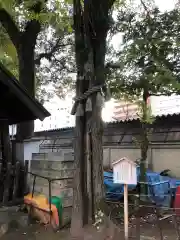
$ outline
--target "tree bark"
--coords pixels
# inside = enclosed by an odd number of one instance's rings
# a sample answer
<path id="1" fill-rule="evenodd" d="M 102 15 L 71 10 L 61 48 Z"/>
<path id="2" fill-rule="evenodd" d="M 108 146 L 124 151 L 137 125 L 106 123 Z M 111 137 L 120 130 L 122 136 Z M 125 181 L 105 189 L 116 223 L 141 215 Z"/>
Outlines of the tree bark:
<path id="1" fill-rule="evenodd" d="M 35 63 L 34 54 L 37 37 L 41 29 L 41 25 L 39 21 L 35 20 L 35 19 L 27 22 L 24 32 L 21 32 L 18 28 L 15 22 L 9 13 L 4 9 L 0 9 L 0 22 L 7 32 L 10 38 L 16 49 L 18 55 L 19 65 L 19 82 L 23 85 L 30 96 L 33 97 L 35 96 Z M 34 121 L 30 121 L 23 123 L 19 124 L 17 128 L 17 138 L 22 139 L 27 138 L 32 136 L 34 131 Z M 41 1 L 37 1 L 33 6 L 31 10 L 38 14 L 42 10 L 42 6 Z"/>
<path id="2" fill-rule="evenodd" d="M 89 1 L 85 4 L 89 4 L 87 12 L 85 12 L 86 16 L 86 19 L 88 19 L 89 28 L 88 35 L 90 45 L 89 50 L 89 55 L 93 58 L 89 58 L 91 66 L 91 71 L 89 87 L 101 85 L 105 84 L 105 67 L 106 41 L 107 34 L 109 27 L 109 11 L 112 5 L 106 5 L 107 3 L 99 1 Z M 99 106 L 97 100 L 97 94 L 93 94 L 91 99 L 92 101 L 92 112 L 90 120 L 90 124 L 92 143 L 92 176 L 93 182 L 91 183 L 93 186 L 93 193 L 91 193 L 92 197 L 91 201 L 89 201 L 89 206 L 92 206 L 92 219 L 95 219 L 95 215 L 99 208 L 102 198 L 104 198 L 104 192 L 103 169 L 103 149 L 102 144 L 103 126 L 101 114 L 102 106 Z"/>
<path id="3" fill-rule="evenodd" d="M 144 90 L 143 95 L 143 102 L 144 104 L 143 109 L 142 124 L 141 122 L 142 127 L 141 140 L 141 154 L 140 171 L 140 181 L 145 183 L 146 181 L 146 167 L 147 155 L 149 143 L 148 137 L 147 126 L 148 117 L 147 114 L 147 106 L 148 92 L 145 88 Z M 141 184 L 141 194 L 147 195 L 147 185 L 145 184 Z"/>
<path id="4" fill-rule="evenodd" d="M 86 125 L 86 118 L 85 114 L 82 116 L 76 116 L 75 140 L 74 148 L 75 156 L 75 169 L 73 199 L 73 205 L 71 227 L 71 235 L 79 239 L 84 239 L 83 234 L 83 227 L 86 221 L 86 217 L 88 214 L 86 210 L 87 202 L 87 193 L 86 189 L 87 185 L 86 176 L 86 163 L 85 159 L 86 155 L 86 141 L 85 137 L 86 135 L 85 131 Z M 76 92 L 76 97 L 80 96 L 86 89 L 85 83 L 82 79 L 84 72 L 84 59 L 85 55 L 84 50 L 84 38 L 82 12 L 80 0 L 74 0 L 73 4 L 74 6 L 74 19 L 75 39 L 75 43 L 76 61 L 77 69 Z M 84 101 L 81 102 L 83 107 L 83 111 L 85 112 Z"/>
<path id="5" fill-rule="evenodd" d="M 77 237 L 79 239 L 83 238 L 83 228 L 84 224 L 83 219 L 83 213 L 84 215 L 83 206 L 84 198 L 83 194 L 84 178 L 83 170 L 84 148 L 83 149 L 84 143 L 84 137 L 83 133 L 84 125 L 84 121 L 83 117 L 78 117 L 80 118 L 76 118 L 75 141 L 74 149 L 75 153 L 75 170 L 74 181 L 73 202 L 72 218 L 71 225 L 71 233 L 73 237 Z"/>
<path id="6" fill-rule="evenodd" d="M 103 158 L 102 139 L 103 129 L 101 115 L 101 107 L 97 103 L 97 95 L 96 93 L 91 96 L 92 106 L 92 112 L 90 113 L 84 112 L 84 116 L 76 117 L 76 129 L 75 160 L 76 164 L 75 183 L 74 194 L 73 211 L 71 229 L 72 232 L 80 232 L 85 224 L 90 223 L 95 220 L 95 214 L 98 210 L 100 202 L 104 196 L 103 167 Z M 94 86 L 103 85 L 105 82 L 105 68 L 104 64 L 106 51 L 106 39 L 108 28 L 109 19 L 108 17 L 109 11 L 113 3 L 109 4 L 111 1 L 84 1 L 84 13 L 81 9 L 82 7 L 79 0 L 74 0 L 74 23 L 75 33 L 76 61 L 79 80 L 77 77 L 76 90 L 77 96 L 81 95 L 85 90 Z M 88 154 L 84 154 L 91 149 L 93 151 Z M 84 106 L 85 111 L 85 102 L 81 102 Z M 87 136 L 89 144 L 86 144 Z M 85 69 L 87 65 L 89 69 Z M 83 237 L 81 233 L 79 237 Z"/>
<path id="7" fill-rule="evenodd" d="M 29 22 L 28 22 L 25 29 L 24 34 L 23 32 L 20 39 L 20 43 L 18 48 L 19 70 L 19 80 L 20 82 L 24 87 L 30 96 L 34 98 L 35 96 L 35 56 L 34 56 L 36 41 L 38 34 L 40 31 L 40 24 L 37 20 L 33 20 Z M 32 136 L 34 132 L 34 121 L 27 121 L 29 122 L 24 122 L 19 124 L 17 128 L 17 138 L 19 139 L 23 139 L 28 138 Z"/>

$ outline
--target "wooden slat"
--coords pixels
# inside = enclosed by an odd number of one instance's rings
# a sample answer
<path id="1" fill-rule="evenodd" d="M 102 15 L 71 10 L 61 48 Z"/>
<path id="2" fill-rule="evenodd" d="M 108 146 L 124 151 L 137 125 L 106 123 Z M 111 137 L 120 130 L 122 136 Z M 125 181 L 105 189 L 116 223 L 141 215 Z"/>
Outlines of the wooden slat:
<path id="1" fill-rule="evenodd" d="M 28 187 L 28 175 L 29 165 L 29 161 L 26 160 L 25 162 L 24 171 L 24 193 L 25 195 Z"/>
<path id="2" fill-rule="evenodd" d="M 13 202 L 17 197 L 19 187 L 20 175 L 20 162 L 17 162 L 15 166 L 16 166 L 15 169 L 14 183 L 13 196 Z"/>
<path id="3" fill-rule="evenodd" d="M 11 174 L 12 166 L 10 162 L 7 163 L 7 168 L 6 177 L 4 183 L 4 188 L 3 203 L 6 204 L 7 204 L 7 203 L 9 199 L 9 195 L 11 183 Z"/>
<path id="4" fill-rule="evenodd" d="M 9 126 L 7 121 L 6 120 L 4 121 L 1 120 L 0 123 L 1 121 L 1 130 L 0 128 L 1 132 L 1 138 L 2 152 L 3 164 L 5 167 L 8 162 L 12 163 L 12 152 L 10 139 L 9 134 Z"/>
<path id="5" fill-rule="evenodd" d="M 0 166 L 0 201 L 4 200 L 3 199 L 3 189 L 4 191 L 2 182 L 3 180 L 3 171 L 2 173 L 3 165 L 1 161 Z"/>

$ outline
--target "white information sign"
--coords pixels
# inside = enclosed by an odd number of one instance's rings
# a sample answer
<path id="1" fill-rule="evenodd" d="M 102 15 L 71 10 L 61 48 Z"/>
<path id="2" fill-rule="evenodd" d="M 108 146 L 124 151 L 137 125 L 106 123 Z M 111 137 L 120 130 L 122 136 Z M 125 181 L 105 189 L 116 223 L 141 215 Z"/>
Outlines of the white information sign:
<path id="1" fill-rule="evenodd" d="M 113 163 L 113 179 L 114 183 L 124 184 L 124 228 L 125 240 L 128 240 L 128 186 L 129 184 L 133 184 L 136 185 L 137 183 L 137 177 L 136 164 L 132 161 L 126 158 L 122 158 L 117 161 Z"/>
<path id="2" fill-rule="evenodd" d="M 131 184 L 136 185 L 137 183 L 137 175 L 136 164 L 132 161 L 126 158 L 122 158 L 117 161 L 113 163 L 113 175 L 114 183 L 125 184 Z"/>

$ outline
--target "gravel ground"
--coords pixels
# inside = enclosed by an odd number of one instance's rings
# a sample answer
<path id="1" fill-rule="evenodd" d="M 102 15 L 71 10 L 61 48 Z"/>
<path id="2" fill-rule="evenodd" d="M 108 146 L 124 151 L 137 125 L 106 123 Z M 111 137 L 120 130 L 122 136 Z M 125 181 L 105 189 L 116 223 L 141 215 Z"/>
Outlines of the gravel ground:
<path id="1" fill-rule="evenodd" d="M 69 240 L 70 238 L 69 229 L 64 229 L 58 232 L 55 232 L 51 229 L 45 229 L 45 227 L 41 226 L 37 224 L 38 225 L 33 225 L 25 228 L 16 230 L 12 230 L 6 234 L 0 239 L 5 240 L 10 240 L 14 239 L 23 240 Z M 161 240 L 160 236 L 159 231 L 156 224 L 142 223 L 141 226 L 141 240 Z M 177 239 L 175 230 L 171 221 L 167 221 L 162 224 L 163 231 L 163 235 L 164 239 L 169 240 L 175 240 Z M 84 237 L 84 240 L 88 239 L 89 240 L 96 240 L 97 238 L 93 232 L 91 235 L 91 230 L 88 230 L 88 234 Z M 129 239 L 134 239 L 134 238 L 136 234 L 135 227 L 131 226 L 129 230 L 130 236 L 134 236 L 133 238 L 130 237 Z M 123 234 L 123 226 L 121 226 L 121 231 L 117 233 L 116 234 L 117 239 L 122 240 L 124 239 Z"/>
<path id="2" fill-rule="evenodd" d="M 63 229 L 57 232 L 53 231 L 50 227 L 46 229 L 45 227 L 37 223 L 38 224 L 33 224 L 29 226 L 23 226 L 16 228 L 14 227 L 7 232 L 7 233 L 0 238 L 3 240 L 11 240 L 13 239 L 24 240 L 70 240 L 70 233 L 69 229 Z M 155 216 L 152 214 L 150 214 L 145 217 L 141 217 L 140 222 L 140 226 L 141 240 L 161 240 L 160 233 Z M 164 239 L 169 240 L 177 240 L 175 228 L 173 224 L 172 219 L 167 219 L 169 220 L 162 221 L 161 224 Z M 114 228 L 115 225 L 111 223 L 108 229 L 104 227 L 103 231 L 107 231 L 107 235 L 114 236 L 113 240 L 116 240 L 116 236 L 118 240 L 124 240 L 123 233 L 123 223 L 118 221 L 118 228 L 116 227 Z M 111 238 L 100 237 L 97 233 L 95 229 L 89 227 L 85 229 L 86 233 L 82 240 L 110 240 Z M 136 235 L 136 217 L 130 219 L 129 230 L 129 235 L 134 237 L 128 239 L 133 239 Z M 180 228 L 180 221 L 178 225 Z M 2 215 L 2 211 L 0 214 Z"/>
<path id="3" fill-rule="evenodd" d="M 2 237 L 1 239 L 4 240 L 12 240 L 13 238 L 19 240 L 67 240 L 69 235 L 69 230 L 67 229 L 62 230 L 58 232 L 55 232 L 51 229 L 45 229 L 45 227 L 37 224 L 38 225 L 34 225 L 21 229 L 14 230 L 16 229 L 14 229 L 9 232 Z"/>

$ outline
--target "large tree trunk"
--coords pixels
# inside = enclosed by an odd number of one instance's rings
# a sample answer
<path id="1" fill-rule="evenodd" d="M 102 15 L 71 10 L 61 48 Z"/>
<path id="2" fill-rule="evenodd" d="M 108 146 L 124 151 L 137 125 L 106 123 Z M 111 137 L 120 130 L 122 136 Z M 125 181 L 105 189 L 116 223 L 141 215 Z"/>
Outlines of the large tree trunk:
<path id="1" fill-rule="evenodd" d="M 35 68 L 34 61 L 34 49 L 30 49 L 25 45 L 27 44 L 22 44 L 21 49 L 19 52 L 19 80 L 20 82 L 24 87 L 30 96 L 34 97 L 35 93 L 35 87 L 34 68 Z M 17 138 L 24 139 L 32 136 L 34 132 L 34 121 L 27 121 L 29 122 L 24 122 L 18 125 L 17 132 Z"/>
<path id="2" fill-rule="evenodd" d="M 86 216 L 88 216 L 88 211 L 86 207 L 87 205 L 87 193 L 86 189 L 87 185 L 86 172 L 86 163 L 85 159 L 86 155 L 86 143 L 85 138 L 86 118 L 85 114 L 81 116 L 77 115 L 76 117 L 75 140 L 74 144 L 75 160 L 75 171 L 74 182 L 73 201 L 73 205 L 71 227 L 71 233 L 73 237 L 77 237 L 77 239 L 84 239 L 83 234 L 83 227 L 86 222 Z M 84 36 L 83 29 L 82 14 L 80 5 L 81 5 L 79 0 L 74 0 L 74 28 L 76 29 L 75 34 L 75 43 L 76 61 L 77 69 L 76 92 L 76 97 L 80 96 L 87 89 L 82 78 L 84 71 L 84 55 L 85 57 L 84 48 Z M 86 112 L 85 111 L 84 101 L 82 101 L 82 111 Z"/>
<path id="3" fill-rule="evenodd" d="M 93 176 L 95 189 L 94 190 L 94 202 L 95 206 L 94 207 L 96 212 L 100 202 L 104 196 L 104 188 L 103 165 L 103 141 L 102 143 L 103 129 L 102 118 L 101 114 L 103 106 L 99 106 L 97 102 L 97 97 L 95 101 L 95 96 L 93 96 L 93 100 L 92 123 L 92 135 L 93 143 L 92 147 L 93 151 Z M 94 77 L 92 80 L 92 85 L 103 85 L 105 82 L 105 68 L 104 63 L 105 65 L 106 43 L 106 39 L 109 25 L 108 10 L 110 10 L 105 8 L 103 13 L 101 7 L 95 7 L 96 13 L 94 10 L 94 17 L 96 24 L 95 23 L 96 35 L 96 39 L 93 43 L 94 51 Z M 99 12 L 96 12 L 98 8 Z M 101 16 L 101 18 L 98 17 Z"/>
<path id="4" fill-rule="evenodd" d="M 34 20 L 28 23 L 25 30 L 20 39 L 19 50 L 18 48 L 19 68 L 19 80 L 20 82 L 24 87 L 30 96 L 34 98 L 35 96 L 35 61 L 34 57 L 35 47 L 37 36 L 40 31 L 40 23 Z M 27 121 L 29 122 L 24 122 L 18 125 L 17 132 L 17 138 L 19 139 L 23 139 L 28 138 L 32 136 L 34 132 L 34 121 Z"/>
<path id="5" fill-rule="evenodd" d="M 79 238 L 83 237 L 83 226 L 88 223 L 92 223 L 95 219 L 95 215 L 99 208 L 101 200 L 104 196 L 103 169 L 103 158 L 102 139 L 103 129 L 101 115 L 102 106 L 99 106 L 97 99 L 97 93 L 95 93 L 91 96 L 92 108 L 92 112 L 90 113 L 85 111 L 85 105 L 86 101 L 80 102 L 83 104 L 84 114 L 82 117 L 76 116 L 75 153 L 76 170 L 75 179 L 73 211 L 71 229 L 72 233 L 79 233 Z M 105 70 L 104 65 L 106 49 L 106 39 L 108 28 L 108 14 L 113 2 L 114 1 L 107 1 L 103 2 L 97 1 L 84 1 L 84 12 L 80 10 L 82 7 L 79 0 L 74 0 L 74 20 L 75 34 L 76 56 L 76 61 L 78 72 L 77 86 L 76 92 L 78 97 L 80 95 L 89 88 L 90 89 L 94 86 L 103 85 L 105 82 Z"/>
<path id="6" fill-rule="evenodd" d="M 71 225 L 71 232 L 72 236 L 76 237 L 79 239 L 83 238 L 83 227 L 87 222 L 88 214 L 88 210 L 87 187 L 87 178 L 86 171 L 87 167 L 86 158 L 86 117 L 85 115 L 81 116 L 76 116 L 75 140 L 74 144 L 75 160 L 75 173 L 74 180 L 73 203 L 72 220 Z M 77 87 L 76 85 L 77 96 L 81 95 L 79 94 L 83 92 L 84 92 L 84 87 L 83 83 L 80 79 L 82 75 L 81 66 L 83 65 L 79 65 L 79 69 L 77 79 Z M 85 109 L 84 102 L 81 102 L 82 106 L 82 109 L 85 113 Z"/>
<path id="7" fill-rule="evenodd" d="M 33 97 L 35 96 L 35 63 L 34 54 L 37 37 L 41 29 L 41 25 L 40 22 L 34 19 L 27 22 L 25 28 L 23 32 L 20 31 L 11 15 L 3 8 L 0 8 L 0 21 L 2 25 L 7 32 L 10 38 L 16 49 L 18 55 L 19 65 L 19 82 L 23 85 L 30 96 Z M 22 139 L 27 138 L 32 136 L 34 131 L 34 121 L 28 121 L 30 122 L 23 123 L 18 126 L 17 133 L 17 138 Z M 43 8 L 42 1 L 37 0 L 29 10 L 34 13 L 39 14 Z"/>
<path id="8" fill-rule="evenodd" d="M 109 6 L 107 6 L 105 2 L 93 1 L 93 4 L 89 1 L 85 3 L 86 37 L 86 43 L 88 47 L 88 56 L 87 60 L 90 67 L 90 73 L 88 73 L 89 81 L 89 88 L 96 86 L 104 85 L 105 81 L 105 66 L 104 68 L 106 49 L 106 40 L 109 24 L 109 19 L 108 15 L 109 11 Z M 87 183 L 92 185 L 87 189 L 91 189 L 92 193 L 89 193 L 89 208 L 92 207 L 92 214 L 89 218 L 89 221 L 95 220 L 95 215 L 99 209 L 101 201 L 104 197 L 104 192 L 103 169 L 103 145 L 102 143 L 103 127 L 101 114 L 102 108 L 99 104 L 97 97 L 97 92 L 91 96 L 92 106 L 92 111 L 91 115 L 88 120 L 89 127 L 87 131 L 91 130 L 91 146 L 92 150 L 91 155 L 91 166 L 90 170 L 87 174 L 91 175 L 91 182 Z"/>
<path id="9" fill-rule="evenodd" d="M 85 201 L 83 193 L 84 185 L 84 176 L 83 172 L 84 166 L 83 168 L 84 160 L 84 134 L 82 130 L 84 129 L 84 120 L 82 116 L 82 118 L 78 117 L 77 119 L 76 117 L 76 122 L 75 139 L 79 139 L 75 141 L 74 149 L 75 153 L 75 170 L 76 168 L 74 179 L 73 203 L 72 219 L 71 226 L 71 235 L 80 239 L 82 238 L 83 240 L 83 225 L 84 227 L 83 217 L 84 213 L 83 204 Z"/>

